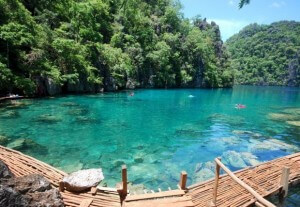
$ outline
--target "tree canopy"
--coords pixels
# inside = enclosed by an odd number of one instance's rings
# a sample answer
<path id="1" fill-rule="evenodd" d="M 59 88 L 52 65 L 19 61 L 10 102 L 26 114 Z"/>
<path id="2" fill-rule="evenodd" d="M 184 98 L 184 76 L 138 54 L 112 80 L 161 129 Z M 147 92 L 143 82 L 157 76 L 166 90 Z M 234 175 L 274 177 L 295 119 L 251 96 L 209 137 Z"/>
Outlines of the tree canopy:
<path id="1" fill-rule="evenodd" d="M 218 26 L 214 23 L 207 23 L 205 19 L 198 17 L 191 20 L 183 17 L 180 3 L 175 0 L 121 0 L 55 0 L 51 1 L 43 0 L 0 0 L 0 93 L 14 92 L 29 95 L 34 94 L 45 95 L 63 92 L 91 92 L 103 89 L 107 91 L 135 87 L 230 87 L 233 82 L 233 73 L 230 67 L 228 53 L 221 40 Z"/>
<path id="2" fill-rule="evenodd" d="M 264 25 L 252 24 L 246 27 L 237 34 L 228 39 L 226 43 L 232 58 L 232 68 L 236 71 L 236 75 L 235 79 L 236 83 L 241 84 L 270 85 L 281 85 L 300 86 L 300 23 L 293 21 L 280 21 L 282 22 L 277 22 L 270 25 Z"/>

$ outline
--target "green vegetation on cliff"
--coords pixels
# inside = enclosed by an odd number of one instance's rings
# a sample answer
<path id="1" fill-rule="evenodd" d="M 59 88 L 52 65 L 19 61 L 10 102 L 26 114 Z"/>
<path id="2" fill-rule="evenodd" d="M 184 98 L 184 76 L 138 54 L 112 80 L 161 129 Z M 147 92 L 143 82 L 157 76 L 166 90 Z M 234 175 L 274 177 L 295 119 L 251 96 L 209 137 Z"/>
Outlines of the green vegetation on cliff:
<path id="1" fill-rule="evenodd" d="M 228 55 L 222 43 L 218 26 L 214 23 L 210 24 L 200 18 L 196 18 L 192 21 L 184 18 L 180 11 L 181 7 L 177 1 L 167 0 L 122 0 L 55 0 L 51 1 L 43 0 L 36 1 L 22 0 L 0 0 L 0 94 L 11 92 L 26 94 L 50 95 L 65 92 L 94 92 L 103 89 L 107 91 L 135 87 L 230 87 L 233 82 L 233 74 L 229 67 Z"/>
<path id="2" fill-rule="evenodd" d="M 252 24 L 246 27 L 237 34 L 227 40 L 226 44 L 232 58 L 232 68 L 236 71 L 236 75 L 235 79 L 236 83 L 241 84 L 268 85 L 279 85 L 300 86 L 300 23 L 292 21 L 280 21 L 282 22 L 277 22 L 270 25 L 264 25 Z"/>

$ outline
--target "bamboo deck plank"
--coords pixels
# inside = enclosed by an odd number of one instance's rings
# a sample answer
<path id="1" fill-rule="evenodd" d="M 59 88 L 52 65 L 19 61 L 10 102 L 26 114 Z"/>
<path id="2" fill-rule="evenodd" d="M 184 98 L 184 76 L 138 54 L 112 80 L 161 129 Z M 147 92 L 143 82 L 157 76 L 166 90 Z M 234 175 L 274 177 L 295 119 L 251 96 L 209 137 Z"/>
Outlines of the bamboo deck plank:
<path id="1" fill-rule="evenodd" d="M 126 199 L 126 201 L 132 201 L 143 200 L 157 198 L 165 197 L 176 196 L 182 196 L 186 193 L 182 190 L 174 190 L 170 191 L 166 191 L 157 193 L 145 194 L 136 195 L 128 196 Z"/>
<path id="2" fill-rule="evenodd" d="M 283 166 L 290 167 L 290 171 L 289 184 L 292 185 L 300 182 L 300 166 L 298 162 L 300 158 L 300 153 L 295 153 L 295 154 L 284 157 L 267 162 L 261 164 L 255 167 L 244 169 L 234 173 L 235 175 L 245 182 L 261 195 L 265 198 L 273 193 L 277 192 L 281 189 L 280 182 L 281 174 Z M 234 181 L 230 182 L 229 176 L 225 175 L 220 177 L 217 198 L 217 207 L 234 206 L 244 206 L 244 207 L 253 205 L 256 201 L 252 195 L 239 186 Z M 187 195 L 191 196 L 192 200 L 196 207 L 202 207 L 206 206 L 212 199 L 214 179 L 201 183 L 188 187 Z"/>

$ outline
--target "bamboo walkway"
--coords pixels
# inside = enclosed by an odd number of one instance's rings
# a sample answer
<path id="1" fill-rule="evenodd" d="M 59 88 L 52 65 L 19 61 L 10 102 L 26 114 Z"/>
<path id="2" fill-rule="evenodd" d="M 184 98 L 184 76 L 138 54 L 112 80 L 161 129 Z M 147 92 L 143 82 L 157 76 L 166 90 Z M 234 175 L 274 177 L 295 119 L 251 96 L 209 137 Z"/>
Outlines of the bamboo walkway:
<path id="1" fill-rule="evenodd" d="M 123 182 L 120 189 L 108 188 L 103 188 L 93 189 L 89 192 L 77 194 L 66 191 L 61 192 L 65 205 L 72 207 L 131 207 L 202 207 L 207 206 L 230 207 L 245 207 L 254 205 L 261 206 L 272 206 L 272 204 L 262 205 L 260 200 L 252 193 L 240 184 L 237 183 L 238 178 L 245 185 L 252 189 L 264 198 L 273 194 L 284 193 L 283 189 L 287 190 L 287 185 L 295 185 L 300 183 L 300 153 L 291 155 L 263 163 L 255 167 L 246 168 L 236 172 L 230 176 L 226 174 L 219 176 L 218 173 L 221 166 L 226 172 L 226 168 L 220 161 L 216 160 L 216 169 L 216 178 L 190 186 L 186 188 L 186 174 L 182 174 L 178 189 L 174 190 L 145 193 L 140 195 L 127 194 L 127 173 L 126 168 L 122 168 L 122 178 Z M 47 178 L 54 187 L 60 187 L 60 181 L 67 174 L 54 168 L 49 165 L 16 151 L 0 146 L 0 159 L 7 164 L 13 173 L 17 176 L 21 176 L 35 173 L 40 174 Z M 214 198 L 217 202 L 212 206 Z M 282 178 L 286 178 L 285 185 Z M 282 172 L 290 172 L 287 174 Z"/>
<path id="2" fill-rule="evenodd" d="M 235 172 L 235 175 L 245 183 L 252 187 L 257 192 L 264 198 L 273 194 L 277 194 L 282 188 L 281 182 L 282 170 L 285 167 L 291 168 L 288 181 L 290 185 L 297 185 L 300 181 L 300 153 L 296 153 L 291 155 L 263 163 L 255 167 L 246 168 L 242 170 Z M 221 207 L 230 206 L 239 206 L 246 207 L 255 204 L 256 200 L 250 193 L 238 184 L 228 175 L 222 175 L 219 180 L 219 184 L 217 192 L 217 200 L 216 205 Z M 193 185 L 188 187 L 187 195 L 191 196 L 196 207 L 203 207 L 212 201 L 214 183 L 214 179 L 202 183 Z"/>

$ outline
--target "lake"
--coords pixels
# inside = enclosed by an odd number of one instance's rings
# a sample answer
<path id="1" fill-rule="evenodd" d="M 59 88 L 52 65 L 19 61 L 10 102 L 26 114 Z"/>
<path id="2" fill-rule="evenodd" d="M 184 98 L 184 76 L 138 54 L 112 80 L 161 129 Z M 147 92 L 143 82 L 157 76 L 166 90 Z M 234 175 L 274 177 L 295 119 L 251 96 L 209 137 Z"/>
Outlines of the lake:
<path id="1" fill-rule="evenodd" d="M 300 88 L 277 87 L 237 86 L 232 89 L 202 89 L 134 90 L 134 96 L 130 96 L 130 91 L 89 95 L 72 95 L 50 98 L 15 101 L 11 104 L 2 104 L 0 111 L 0 134 L 3 145 L 21 151 L 67 172 L 90 168 L 103 168 L 105 179 L 102 185 L 114 186 L 121 178 L 120 171 L 123 164 L 127 164 L 129 181 L 134 185 L 141 184 L 148 189 L 155 189 L 159 187 L 165 190 L 169 187 L 176 188 L 180 173 L 184 169 L 188 174 L 188 184 L 203 181 L 214 176 L 214 158 L 220 156 L 225 164 L 232 170 L 236 170 L 299 151 L 300 143 Z M 243 104 L 247 107 L 243 109 L 236 109 L 234 104 Z"/>

